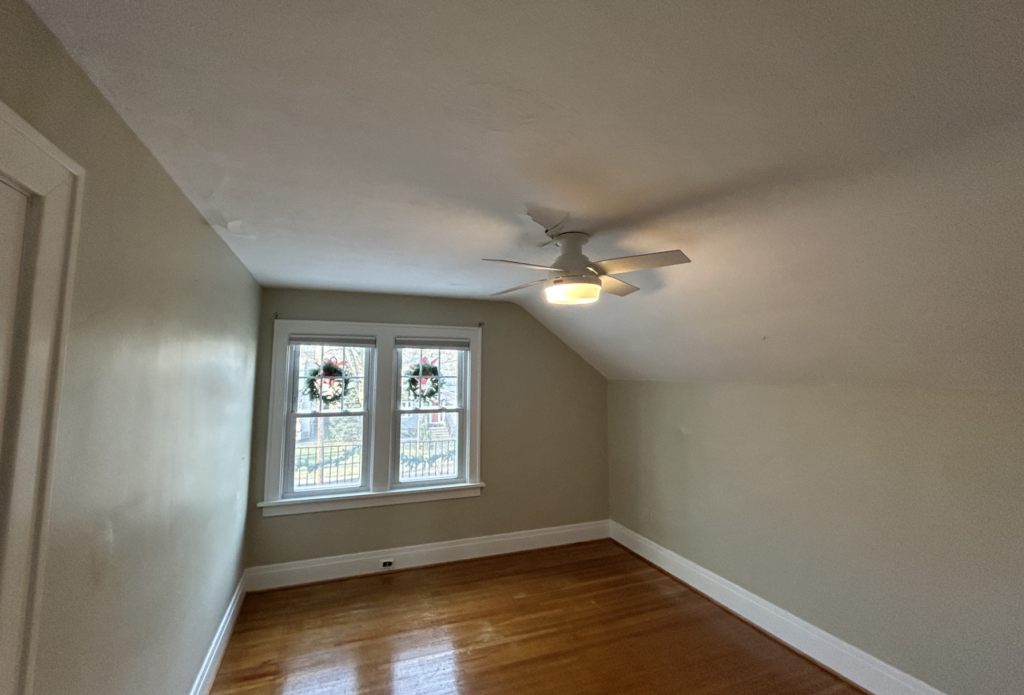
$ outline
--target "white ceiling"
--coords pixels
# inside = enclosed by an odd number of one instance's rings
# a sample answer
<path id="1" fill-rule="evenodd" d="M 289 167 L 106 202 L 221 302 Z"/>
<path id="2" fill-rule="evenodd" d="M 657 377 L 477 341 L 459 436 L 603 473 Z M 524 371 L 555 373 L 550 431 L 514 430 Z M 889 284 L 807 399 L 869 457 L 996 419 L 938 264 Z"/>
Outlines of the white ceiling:
<path id="1" fill-rule="evenodd" d="M 625 277 L 645 291 L 582 308 L 550 308 L 529 292 L 512 296 L 611 378 L 674 380 L 898 382 L 973 388 L 1024 387 L 1024 228 L 1024 72 L 1024 11 L 1016 0 L 977 3 L 736 1 L 359 2 L 242 0 L 29 0 L 130 124 L 262 284 L 475 297 L 537 278 L 532 271 L 481 263 L 483 256 L 548 262 L 554 254 L 533 244 L 543 237 L 519 217 L 527 201 L 568 209 L 585 218 L 633 214 L 674 202 L 709 201 L 634 229 L 597 236 L 586 249 L 595 258 L 681 247 L 694 263 Z"/>

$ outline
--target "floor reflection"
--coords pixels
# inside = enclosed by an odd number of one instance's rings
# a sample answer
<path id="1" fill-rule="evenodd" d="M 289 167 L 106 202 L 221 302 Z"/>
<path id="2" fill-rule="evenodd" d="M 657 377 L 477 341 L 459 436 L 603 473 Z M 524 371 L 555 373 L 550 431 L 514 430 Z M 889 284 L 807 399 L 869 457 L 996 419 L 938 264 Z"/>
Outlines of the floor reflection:
<path id="1" fill-rule="evenodd" d="M 398 638 L 391 665 L 392 695 L 420 695 L 427 692 L 433 695 L 455 695 L 460 694 L 457 655 L 448 630 L 440 629 L 405 634 Z"/>
<path id="2" fill-rule="evenodd" d="M 325 664 L 319 668 L 315 667 L 296 670 L 286 675 L 284 682 L 278 691 L 279 695 L 306 695 L 330 693 L 336 695 L 354 695 L 360 692 L 360 685 L 355 665 L 350 663 L 345 665 L 337 664 Z"/>
<path id="3" fill-rule="evenodd" d="M 456 650 L 450 634 L 444 629 L 424 629 L 400 634 L 390 638 L 361 640 L 339 648 L 310 651 L 296 659 L 289 659 L 283 673 L 283 680 L 274 691 L 275 695 L 354 695 L 358 693 L 387 695 L 458 695 L 461 691 Z"/>

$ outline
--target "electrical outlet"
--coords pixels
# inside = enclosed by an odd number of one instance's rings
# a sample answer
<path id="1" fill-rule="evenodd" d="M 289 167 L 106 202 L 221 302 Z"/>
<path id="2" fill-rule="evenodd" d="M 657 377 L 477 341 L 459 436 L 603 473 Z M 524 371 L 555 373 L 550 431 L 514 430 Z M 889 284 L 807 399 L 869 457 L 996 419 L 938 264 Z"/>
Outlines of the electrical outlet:
<path id="1" fill-rule="evenodd" d="M 390 559 L 387 559 L 382 561 L 382 568 L 385 569 L 389 569 L 393 568 L 394 562 L 394 561 Z"/>

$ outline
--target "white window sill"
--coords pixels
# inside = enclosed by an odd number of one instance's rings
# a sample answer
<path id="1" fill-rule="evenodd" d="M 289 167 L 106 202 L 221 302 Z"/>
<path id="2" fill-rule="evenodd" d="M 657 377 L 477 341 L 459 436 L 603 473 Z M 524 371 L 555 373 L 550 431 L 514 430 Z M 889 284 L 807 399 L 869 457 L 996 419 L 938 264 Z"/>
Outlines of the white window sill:
<path id="1" fill-rule="evenodd" d="M 392 490 L 381 492 L 362 492 L 339 495 L 295 498 L 260 502 L 256 505 L 262 509 L 264 517 L 318 512 L 421 502 L 479 496 L 484 485 L 483 483 L 460 483 L 451 485 Z"/>

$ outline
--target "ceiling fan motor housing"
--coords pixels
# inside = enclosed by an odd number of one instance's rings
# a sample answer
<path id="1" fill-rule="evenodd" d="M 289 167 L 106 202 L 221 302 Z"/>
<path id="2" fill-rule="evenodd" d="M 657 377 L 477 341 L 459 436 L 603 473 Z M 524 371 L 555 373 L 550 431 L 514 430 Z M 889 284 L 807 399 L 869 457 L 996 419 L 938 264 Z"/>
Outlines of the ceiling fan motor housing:
<path id="1" fill-rule="evenodd" d="M 590 267 L 591 261 L 582 251 L 583 246 L 589 241 L 589 235 L 579 232 L 566 232 L 557 236 L 555 241 L 562 252 L 551 265 L 559 270 L 551 271 L 549 276 L 551 280 L 558 278 L 568 281 L 569 278 L 592 279 L 599 284 L 598 273 Z"/>
<path id="2" fill-rule="evenodd" d="M 545 295 L 550 304 L 583 304 L 596 302 L 601 293 L 601 280 L 599 275 L 590 265 L 590 261 L 582 252 L 582 247 L 589 239 L 587 234 L 576 232 L 569 232 L 558 235 L 555 240 L 563 253 L 551 264 L 557 269 L 549 272 L 548 280 L 544 284 Z"/>

